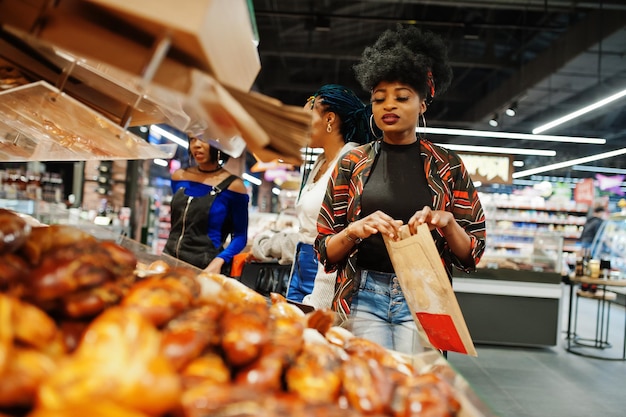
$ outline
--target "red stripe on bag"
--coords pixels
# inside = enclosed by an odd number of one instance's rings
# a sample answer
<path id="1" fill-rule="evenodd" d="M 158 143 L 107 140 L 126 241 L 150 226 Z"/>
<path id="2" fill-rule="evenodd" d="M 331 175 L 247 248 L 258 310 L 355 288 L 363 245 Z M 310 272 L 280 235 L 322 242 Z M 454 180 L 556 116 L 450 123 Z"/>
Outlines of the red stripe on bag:
<path id="1" fill-rule="evenodd" d="M 431 344 L 436 348 L 441 350 L 452 351 L 467 354 L 466 349 L 456 329 L 456 327 L 451 316 L 447 315 L 419 312 L 415 314 L 428 337 Z"/>

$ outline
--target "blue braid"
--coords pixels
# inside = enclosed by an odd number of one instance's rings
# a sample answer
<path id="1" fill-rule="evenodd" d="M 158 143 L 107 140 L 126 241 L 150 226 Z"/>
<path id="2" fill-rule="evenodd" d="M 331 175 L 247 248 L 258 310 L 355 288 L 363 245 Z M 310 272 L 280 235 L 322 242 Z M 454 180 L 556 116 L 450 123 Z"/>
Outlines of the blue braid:
<path id="1" fill-rule="evenodd" d="M 313 96 L 313 97 L 322 99 L 322 103 L 326 109 L 337 114 L 341 121 L 341 133 L 345 142 L 354 142 L 363 144 L 375 139 L 369 127 L 369 118 L 371 114 L 371 108 L 363 103 L 354 92 L 346 87 L 335 84 L 328 84 L 321 87 Z"/>

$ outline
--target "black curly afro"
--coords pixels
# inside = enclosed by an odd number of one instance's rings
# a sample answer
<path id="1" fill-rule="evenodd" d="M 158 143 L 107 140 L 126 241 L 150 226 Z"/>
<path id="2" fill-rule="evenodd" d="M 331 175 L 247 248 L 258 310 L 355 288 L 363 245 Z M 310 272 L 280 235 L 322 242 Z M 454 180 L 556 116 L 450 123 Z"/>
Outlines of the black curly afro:
<path id="1" fill-rule="evenodd" d="M 364 49 L 360 62 L 354 66 L 356 78 L 364 89 L 370 91 L 382 81 L 395 81 L 410 85 L 429 103 L 433 99 L 428 81 L 428 72 L 432 73 L 435 96 L 441 95 L 450 85 L 452 77 L 452 71 L 448 62 L 447 49 L 441 37 L 431 32 L 422 31 L 414 26 L 403 26 L 399 23 L 395 30 L 388 30 L 382 33 L 373 45 Z"/>

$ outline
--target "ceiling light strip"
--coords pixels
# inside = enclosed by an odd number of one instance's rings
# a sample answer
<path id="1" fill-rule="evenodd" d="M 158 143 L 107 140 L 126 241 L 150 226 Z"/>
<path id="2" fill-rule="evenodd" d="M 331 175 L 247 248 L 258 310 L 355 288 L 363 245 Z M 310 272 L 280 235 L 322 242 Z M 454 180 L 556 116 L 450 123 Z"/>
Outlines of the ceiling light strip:
<path id="1" fill-rule="evenodd" d="M 538 135 L 517 133 L 473 130 L 425 127 L 426 128 L 420 127 L 415 130 L 417 131 L 432 134 L 466 136 L 488 138 L 513 139 L 544 141 L 567 143 L 605 144 L 607 139 L 601 138 L 575 137 L 568 136 Z"/>
<path id="2" fill-rule="evenodd" d="M 162 137 L 164 137 L 186 149 L 188 149 L 188 143 L 186 139 L 178 136 L 156 125 L 150 125 L 150 133 L 153 133 Z"/>
<path id="3" fill-rule="evenodd" d="M 550 150 L 524 149 L 518 148 L 496 147 L 452 144 L 444 143 L 436 143 L 440 146 L 451 150 L 471 152 L 490 153 L 512 155 L 524 155 L 547 156 L 552 157 L 556 155 L 556 151 Z"/>
<path id="4" fill-rule="evenodd" d="M 574 165 L 571 170 L 600 173 L 617 174 L 626 174 L 626 169 L 612 168 L 608 167 L 594 166 Z"/>
<path id="5" fill-rule="evenodd" d="M 626 154 L 626 148 L 622 148 L 617 150 L 581 158 L 573 159 L 571 160 L 553 164 L 518 172 L 512 174 L 512 178 L 521 178 L 526 176 L 535 174 L 559 169 L 579 164 L 584 164 L 586 163 L 609 158 L 621 155 Z"/>
<path id="6" fill-rule="evenodd" d="M 626 96 L 626 89 L 619 92 L 597 102 L 582 108 L 578 110 L 540 126 L 532 130 L 532 134 L 538 134 L 576 118 L 608 104 L 621 98 Z"/>

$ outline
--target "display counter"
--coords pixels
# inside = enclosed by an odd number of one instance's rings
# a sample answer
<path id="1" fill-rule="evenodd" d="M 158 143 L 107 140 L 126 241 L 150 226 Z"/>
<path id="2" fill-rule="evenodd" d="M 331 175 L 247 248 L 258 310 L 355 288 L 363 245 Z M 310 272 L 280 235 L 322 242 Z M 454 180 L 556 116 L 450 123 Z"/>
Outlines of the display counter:
<path id="1" fill-rule="evenodd" d="M 33 270 L 21 271 L 0 290 L 0 320 L 7 329 L 2 345 L 10 366 L 0 367 L 0 394 L 4 394 L 8 383 L 20 396 L 0 396 L 0 415 L 93 415 L 104 407 L 113 415 L 178 415 L 235 416 L 263 414 L 269 416 L 300 415 L 374 415 L 395 415 L 398 408 L 404 415 L 418 406 L 427 408 L 432 416 L 490 417 L 494 414 L 475 394 L 465 379 L 453 369 L 438 351 L 432 349 L 412 356 L 386 350 L 375 343 L 354 337 L 345 329 L 332 326 L 333 312 L 316 310 L 314 319 L 276 298 L 268 305 L 265 298 L 233 279 L 217 274 L 197 274 L 181 268 L 144 269 L 151 274 L 142 277 L 133 257 L 109 242 L 94 241 L 72 226 L 54 225 L 34 229 L 10 229 L 21 241 L 5 240 L 3 250 L 11 250 Z M 51 293 L 37 271 L 41 264 L 63 269 L 59 254 L 76 254 L 71 262 L 110 272 L 101 286 L 80 281 Z M 96 310 L 70 309 L 77 296 L 88 290 L 101 295 L 106 286 L 120 290 L 115 301 Z M 121 237 L 121 245 L 131 250 L 139 261 L 150 262 L 149 248 Z M 38 374 L 38 366 L 16 367 L 24 353 L 23 343 L 30 349 L 28 359 L 47 366 L 45 374 Z M 94 263 L 92 253 L 108 256 L 108 262 Z M 4 213 L 16 228 L 23 222 Z M 324 387 L 317 383 L 320 368 L 324 373 Z M 28 255 L 34 248 L 41 248 L 38 258 Z M 38 332 L 28 332 L 33 324 L 38 324 Z M 60 237 L 53 242 L 49 239 L 51 232 Z M 30 234 L 23 242 L 20 230 Z M 337 378 L 341 373 L 353 376 L 349 378 Z M 135 273 L 132 279 L 128 274 L 134 267 Z M 21 288 L 28 278 L 29 287 Z M 172 260 L 162 255 L 159 260 Z M 21 300 L 17 294 L 28 295 Z"/>
<path id="2" fill-rule="evenodd" d="M 526 346 L 554 346 L 558 343 L 560 327 L 562 288 L 560 272 L 561 268 L 563 237 L 554 233 L 539 231 L 512 234 L 509 230 L 493 234 L 487 241 L 487 249 L 475 273 L 453 278 L 453 287 L 474 343 Z"/>
<path id="3" fill-rule="evenodd" d="M 559 340 L 560 322 L 562 307 L 561 300 L 563 292 L 560 275 L 555 273 L 548 273 L 499 269 L 491 270 L 479 270 L 465 277 L 454 277 L 453 287 L 474 343 L 526 346 L 556 346 Z"/>

